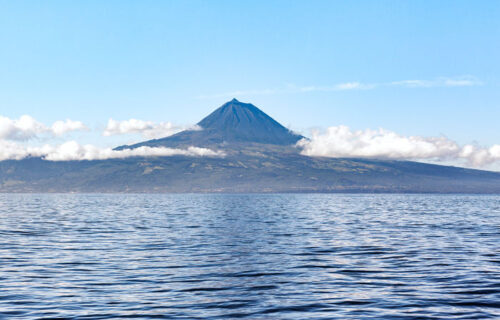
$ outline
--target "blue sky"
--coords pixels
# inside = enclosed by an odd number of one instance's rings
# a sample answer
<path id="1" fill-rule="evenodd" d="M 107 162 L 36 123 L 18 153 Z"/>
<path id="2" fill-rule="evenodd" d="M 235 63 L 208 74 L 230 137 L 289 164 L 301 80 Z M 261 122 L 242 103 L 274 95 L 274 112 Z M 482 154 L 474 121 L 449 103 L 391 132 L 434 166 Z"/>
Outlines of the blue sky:
<path id="1" fill-rule="evenodd" d="M 308 135 L 309 129 L 345 125 L 355 130 L 384 128 L 404 136 L 446 137 L 460 144 L 494 145 L 500 143 L 500 1 L 152 1 L 122 1 L 0 1 L 0 115 L 14 119 L 26 114 L 47 125 L 68 118 L 82 122 L 93 131 L 76 135 L 85 141 L 112 145 L 130 137 L 112 137 L 103 143 L 101 134 L 91 133 L 105 127 L 109 118 L 124 120 L 133 118 L 151 121 L 168 121 L 184 127 L 193 124 L 232 97 L 257 105 L 284 125 Z"/>

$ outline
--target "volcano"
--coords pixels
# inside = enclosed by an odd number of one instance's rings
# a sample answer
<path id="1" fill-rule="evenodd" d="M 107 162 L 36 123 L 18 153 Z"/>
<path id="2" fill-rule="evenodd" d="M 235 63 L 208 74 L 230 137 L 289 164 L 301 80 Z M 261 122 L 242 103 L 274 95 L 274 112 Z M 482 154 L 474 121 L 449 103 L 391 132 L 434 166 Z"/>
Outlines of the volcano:
<path id="1" fill-rule="evenodd" d="M 185 147 L 189 146 L 208 147 L 213 147 L 219 145 L 230 147 L 252 143 L 281 146 L 291 146 L 304 137 L 289 130 L 255 106 L 249 103 L 244 103 L 237 100 L 233 99 L 220 107 L 203 119 L 197 125 L 198 130 L 186 130 L 165 138 L 151 140 L 132 145 L 118 147 L 117 150 L 126 149 L 131 149 L 143 146 L 156 147 Z"/>
<path id="2" fill-rule="evenodd" d="M 0 192 L 108 192 L 131 193 L 198 193 L 315 192 L 336 193 L 340 192 L 369 193 L 487 193 L 500 194 L 500 173 L 406 161 L 352 158 L 309 157 L 301 154 L 301 149 L 296 146 L 297 141 L 306 138 L 287 129 L 254 105 L 233 99 L 220 107 L 199 122 L 195 130 L 186 130 L 171 136 L 115 148 L 119 150 L 137 148 L 142 146 L 178 148 L 200 147 L 223 151 L 223 157 L 157 156 L 85 161 L 49 161 L 39 158 L 0 161 Z"/>

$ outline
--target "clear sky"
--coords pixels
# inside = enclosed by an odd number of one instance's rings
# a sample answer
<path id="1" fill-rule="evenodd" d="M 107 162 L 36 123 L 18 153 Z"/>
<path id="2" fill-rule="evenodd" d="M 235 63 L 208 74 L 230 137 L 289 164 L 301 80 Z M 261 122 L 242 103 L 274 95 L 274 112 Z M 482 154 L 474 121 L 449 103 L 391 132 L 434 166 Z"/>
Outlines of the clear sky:
<path id="1" fill-rule="evenodd" d="M 473 143 L 485 147 L 500 143 L 500 1 L 129 1 L 0 1 L 0 115 L 14 119 L 26 114 L 47 125 L 67 118 L 80 121 L 93 130 L 103 129 L 110 117 L 117 120 L 138 119 L 152 121 L 168 121 L 178 125 L 192 125 L 230 98 L 253 103 L 285 125 L 306 135 L 310 129 L 344 125 L 356 130 L 384 128 L 404 136 L 446 137 L 460 144 Z M 87 140 L 102 138 L 101 134 L 87 134 Z"/>

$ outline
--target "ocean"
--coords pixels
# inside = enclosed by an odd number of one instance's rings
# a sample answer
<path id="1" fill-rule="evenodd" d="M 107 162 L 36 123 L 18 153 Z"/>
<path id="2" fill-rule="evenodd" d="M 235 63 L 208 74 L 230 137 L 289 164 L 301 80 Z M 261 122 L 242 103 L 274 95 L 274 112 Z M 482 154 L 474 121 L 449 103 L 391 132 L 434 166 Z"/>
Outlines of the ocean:
<path id="1" fill-rule="evenodd" d="M 366 319 L 500 319 L 500 196 L 480 195 L 322 194 L 30 194 L 0 194 L 0 318 L 12 319 Z"/>

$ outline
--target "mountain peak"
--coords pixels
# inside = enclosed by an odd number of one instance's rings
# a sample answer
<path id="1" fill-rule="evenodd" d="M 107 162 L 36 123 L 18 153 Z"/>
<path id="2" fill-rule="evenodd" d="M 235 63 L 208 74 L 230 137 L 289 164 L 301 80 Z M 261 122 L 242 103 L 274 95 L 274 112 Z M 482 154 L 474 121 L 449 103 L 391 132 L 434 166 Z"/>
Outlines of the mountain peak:
<path id="1" fill-rule="evenodd" d="M 293 144 L 303 137 L 295 134 L 280 124 L 261 110 L 252 104 L 240 102 L 236 98 L 224 104 L 198 123 L 199 126 L 206 130 L 211 130 L 216 131 L 223 136 L 226 141 L 254 142 L 284 145 Z"/>

